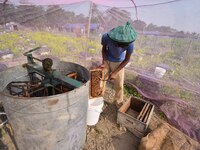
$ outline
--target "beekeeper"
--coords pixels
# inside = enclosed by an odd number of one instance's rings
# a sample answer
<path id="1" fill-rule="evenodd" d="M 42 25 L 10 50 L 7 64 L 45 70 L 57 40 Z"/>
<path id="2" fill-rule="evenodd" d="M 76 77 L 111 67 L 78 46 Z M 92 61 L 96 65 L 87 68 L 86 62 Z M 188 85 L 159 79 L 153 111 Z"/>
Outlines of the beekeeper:
<path id="1" fill-rule="evenodd" d="M 137 33 L 133 27 L 128 21 L 125 25 L 119 26 L 102 35 L 101 43 L 102 45 L 102 63 L 101 67 L 104 69 L 105 77 L 106 80 L 114 80 L 114 86 L 113 86 L 115 93 L 114 97 L 114 101 L 117 106 L 118 107 L 122 105 L 123 103 L 123 96 L 124 76 L 124 67 L 127 65 L 134 50 L 134 41 L 135 41 L 137 37 Z M 106 82 L 103 83 L 106 84 Z"/>

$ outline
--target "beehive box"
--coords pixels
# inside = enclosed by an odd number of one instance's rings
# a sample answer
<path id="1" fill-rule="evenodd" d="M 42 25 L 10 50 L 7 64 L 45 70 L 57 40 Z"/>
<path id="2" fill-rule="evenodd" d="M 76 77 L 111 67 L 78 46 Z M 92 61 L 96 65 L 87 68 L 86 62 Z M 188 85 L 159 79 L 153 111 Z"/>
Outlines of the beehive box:
<path id="1" fill-rule="evenodd" d="M 146 131 L 147 128 L 154 110 L 154 105 L 153 105 L 150 103 L 145 101 L 145 100 L 134 97 L 131 97 L 125 104 L 121 106 L 121 107 L 118 111 L 117 117 L 117 121 L 118 123 L 123 125 L 131 132 L 138 137 L 141 138 L 145 135 Z"/>

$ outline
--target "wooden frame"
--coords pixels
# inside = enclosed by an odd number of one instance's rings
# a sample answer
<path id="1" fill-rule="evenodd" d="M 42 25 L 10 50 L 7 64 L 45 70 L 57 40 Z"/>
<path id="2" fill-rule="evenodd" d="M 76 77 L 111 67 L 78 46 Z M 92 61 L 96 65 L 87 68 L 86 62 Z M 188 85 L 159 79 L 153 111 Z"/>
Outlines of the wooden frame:
<path id="1" fill-rule="evenodd" d="M 103 96 L 104 94 L 105 89 L 104 84 L 105 83 L 104 74 L 103 70 L 99 68 L 91 70 L 90 69 L 90 74 L 91 78 L 90 83 L 90 98 L 93 98 Z"/>

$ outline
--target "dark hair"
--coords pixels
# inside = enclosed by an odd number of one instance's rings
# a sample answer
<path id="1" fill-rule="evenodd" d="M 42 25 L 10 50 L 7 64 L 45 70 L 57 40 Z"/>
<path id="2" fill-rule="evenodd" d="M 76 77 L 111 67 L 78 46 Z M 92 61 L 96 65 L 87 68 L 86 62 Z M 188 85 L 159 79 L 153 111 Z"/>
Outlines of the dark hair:
<path id="1" fill-rule="evenodd" d="M 129 45 L 131 43 L 123 43 L 117 42 L 117 46 L 121 47 L 125 47 Z"/>

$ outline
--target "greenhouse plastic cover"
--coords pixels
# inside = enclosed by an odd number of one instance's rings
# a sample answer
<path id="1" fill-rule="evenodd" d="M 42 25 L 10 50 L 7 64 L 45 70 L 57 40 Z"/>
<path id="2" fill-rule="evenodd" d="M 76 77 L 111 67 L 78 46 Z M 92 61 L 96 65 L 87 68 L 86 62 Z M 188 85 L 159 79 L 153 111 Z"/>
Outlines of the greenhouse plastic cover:
<path id="1" fill-rule="evenodd" d="M 52 56 L 68 61 L 79 63 L 87 67 L 93 64 L 101 65 L 101 36 L 116 26 L 124 24 L 128 21 L 132 24 L 138 33 L 138 39 L 134 42 L 135 48 L 130 62 L 126 67 L 126 80 L 130 83 L 143 95 L 163 111 L 167 118 L 168 122 L 195 140 L 200 142 L 200 91 L 200 41 L 199 36 L 200 30 L 199 26 L 200 22 L 200 8 L 200 0 L 117 0 L 93 0 L 89 1 L 77 0 L 5 0 L 7 1 L 0 0 L 0 51 L 2 56 L 6 53 L 13 54 L 14 58 L 21 58 L 24 52 L 41 45 L 42 49 L 35 54 L 39 55 L 45 52 Z"/>

